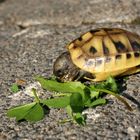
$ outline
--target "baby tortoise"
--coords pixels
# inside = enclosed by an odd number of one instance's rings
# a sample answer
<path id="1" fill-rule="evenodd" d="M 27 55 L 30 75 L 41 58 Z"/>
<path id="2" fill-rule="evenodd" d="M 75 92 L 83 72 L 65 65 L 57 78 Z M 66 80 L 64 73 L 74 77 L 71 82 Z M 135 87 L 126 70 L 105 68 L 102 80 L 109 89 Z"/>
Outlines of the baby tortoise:
<path id="1" fill-rule="evenodd" d="M 77 80 L 81 78 L 84 78 L 93 81 L 102 81 L 106 79 L 110 75 L 114 77 L 117 76 L 122 76 L 131 74 L 136 73 L 140 71 L 140 36 L 134 33 L 132 33 L 123 29 L 115 28 L 100 28 L 98 29 L 92 30 L 82 35 L 78 38 L 76 39 L 66 46 L 68 50 L 68 51 L 63 53 L 58 57 L 54 63 L 53 71 L 55 76 L 61 81 L 70 81 Z"/>

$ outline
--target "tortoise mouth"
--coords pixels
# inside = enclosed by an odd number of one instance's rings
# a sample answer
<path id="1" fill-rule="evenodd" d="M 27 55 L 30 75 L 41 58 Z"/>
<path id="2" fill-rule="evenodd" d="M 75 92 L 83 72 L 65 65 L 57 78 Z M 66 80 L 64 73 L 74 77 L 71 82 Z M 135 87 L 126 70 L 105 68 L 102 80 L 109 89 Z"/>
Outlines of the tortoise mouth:
<path id="1" fill-rule="evenodd" d="M 72 72 L 70 72 L 62 76 L 63 77 L 58 77 L 58 80 L 62 82 L 72 81 L 77 80 L 80 74 L 79 70 L 75 70 Z"/>

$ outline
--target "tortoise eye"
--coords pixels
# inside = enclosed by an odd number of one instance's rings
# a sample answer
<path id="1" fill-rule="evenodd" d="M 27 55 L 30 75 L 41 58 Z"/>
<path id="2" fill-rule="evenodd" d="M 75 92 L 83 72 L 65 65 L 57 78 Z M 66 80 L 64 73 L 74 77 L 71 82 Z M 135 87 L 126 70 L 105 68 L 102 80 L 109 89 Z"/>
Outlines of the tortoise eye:
<path id="1" fill-rule="evenodd" d="M 58 76 L 62 76 L 63 74 L 62 70 L 60 69 L 56 71 L 56 75 Z"/>

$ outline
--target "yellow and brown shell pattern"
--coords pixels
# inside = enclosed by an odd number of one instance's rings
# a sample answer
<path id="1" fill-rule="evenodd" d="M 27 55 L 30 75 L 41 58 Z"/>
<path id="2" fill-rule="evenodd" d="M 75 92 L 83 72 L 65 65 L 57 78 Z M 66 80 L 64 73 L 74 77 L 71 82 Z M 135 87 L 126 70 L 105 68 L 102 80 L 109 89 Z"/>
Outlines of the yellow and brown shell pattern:
<path id="1" fill-rule="evenodd" d="M 134 33 L 132 33 L 123 29 L 115 28 L 100 28 L 98 29 L 89 31 L 77 39 L 71 42 L 67 47 L 70 53 L 71 58 L 74 64 L 81 69 L 88 72 L 93 74 L 95 77 L 94 81 L 99 81 L 104 80 L 110 75 L 115 76 L 122 75 L 126 75 L 138 72 L 140 71 L 140 66 L 139 68 L 140 62 L 140 36 Z"/>

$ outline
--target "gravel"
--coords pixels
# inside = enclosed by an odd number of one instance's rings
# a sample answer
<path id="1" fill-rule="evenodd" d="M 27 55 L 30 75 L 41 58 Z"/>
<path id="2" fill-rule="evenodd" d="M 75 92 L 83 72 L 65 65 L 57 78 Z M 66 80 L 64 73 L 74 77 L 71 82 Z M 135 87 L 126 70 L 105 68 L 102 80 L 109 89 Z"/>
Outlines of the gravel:
<path id="1" fill-rule="evenodd" d="M 135 18 L 139 17 L 139 10 L 140 0 L 127 0 L 129 1 L 119 0 L 114 1 L 106 0 L 103 3 L 103 0 L 96 1 L 92 0 L 87 1 L 81 0 L 62 1 L 40 0 L 21 1 L 17 0 L 6 0 L 0 3 L 0 79 L 0 139 L 33 140 L 31 139 L 63 140 L 67 139 L 74 140 L 119 140 L 123 139 L 130 140 L 136 140 L 140 139 L 140 89 L 139 85 L 140 81 L 140 74 L 136 74 L 128 77 L 128 80 L 124 81 L 122 86 L 124 87 L 121 94 L 128 99 L 129 104 L 134 108 L 134 112 L 129 112 L 123 104 L 111 96 L 107 96 L 109 102 L 106 106 L 101 106 L 91 109 L 85 110 L 88 115 L 87 124 L 85 127 L 81 127 L 75 124 L 69 123 L 61 124 L 57 122 L 67 117 L 65 110 L 61 109 L 52 109 L 49 115 L 42 120 L 34 124 L 33 123 L 25 122 L 18 123 L 13 119 L 6 118 L 6 110 L 11 107 L 23 103 L 27 103 L 33 100 L 29 95 L 24 94 L 24 90 L 18 95 L 15 95 L 9 91 L 10 87 L 17 79 L 23 79 L 27 81 L 26 88 L 35 83 L 33 76 L 36 75 L 42 75 L 46 77 L 50 76 L 52 73 L 52 69 L 53 63 L 57 56 L 66 50 L 64 46 L 71 41 L 79 36 L 80 34 L 92 29 L 99 27 L 120 27 L 140 34 L 140 24 L 130 24 Z M 50 96 L 51 92 L 45 92 L 39 89 L 42 93 L 44 98 Z"/>

